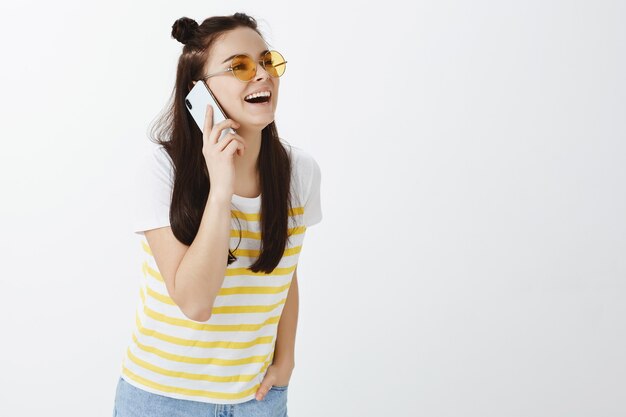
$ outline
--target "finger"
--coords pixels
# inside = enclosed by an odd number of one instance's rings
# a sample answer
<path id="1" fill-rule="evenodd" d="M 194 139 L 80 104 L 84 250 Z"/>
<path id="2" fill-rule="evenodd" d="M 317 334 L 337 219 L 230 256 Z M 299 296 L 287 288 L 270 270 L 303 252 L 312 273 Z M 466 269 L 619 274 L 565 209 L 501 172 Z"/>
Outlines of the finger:
<path id="1" fill-rule="evenodd" d="M 218 152 L 226 152 L 231 154 L 235 151 L 231 152 L 234 148 L 235 150 L 239 148 L 239 144 L 238 140 L 234 138 L 232 134 L 228 134 L 215 145 Z"/>
<path id="2" fill-rule="evenodd" d="M 259 401 L 261 401 L 263 399 L 271 387 L 271 385 L 264 383 L 263 382 L 257 391 L 256 395 L 256 399 Z"/>
<path id="3" fill-rule="evenodd" d="M 216 142 L 213 142 L 210 135 L 212 131 L 213 125 L 213 110 L 211 105 L 207 103 L 207 109 L 206 109 L 204 126 L 203 135 L 203 141 L 206 142 L 214 144 Z"/>
<path id="4" fill-rule="evenodd" d="M 245 144 L 242 137 L 236 134 L 230 133 L 228 133 L 216 146 L 219 151 L 223 151 L 230 143 L 232 139 L 233 140 L 239 143 L 238 149 L 239 148 L 245 151 Z"/>
<path id="5" fill-rule="evenodd" d="M 231 119 L 226 119 L 221 122 L 214 125 L 211 134 L 215 136 L 211 138 L 211 143 L 214 144 L 218 142 L 223 130 L 229 127 L 233 129 L 240 127 L 238 123 Z"/>
<path id="6" fill-rule="evenodd" d="M 226 147 L 225 152 L 226 152 L 231 155 L 232 155 L 240 148 L 240 144 L 236 139 L 232 139 L 228 145 Z"/>

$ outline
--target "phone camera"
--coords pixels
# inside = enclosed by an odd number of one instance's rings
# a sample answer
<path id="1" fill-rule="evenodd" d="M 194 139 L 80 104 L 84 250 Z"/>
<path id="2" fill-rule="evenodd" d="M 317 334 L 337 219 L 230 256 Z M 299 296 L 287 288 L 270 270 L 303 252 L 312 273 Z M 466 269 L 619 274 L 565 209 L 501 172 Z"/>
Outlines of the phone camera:
<path id="1" fill-rule="evenodd" d="M 185 99 L 185 102 L 187 106 L 191 111 L 192 107 L 192 106 L 188 99 Z"/>

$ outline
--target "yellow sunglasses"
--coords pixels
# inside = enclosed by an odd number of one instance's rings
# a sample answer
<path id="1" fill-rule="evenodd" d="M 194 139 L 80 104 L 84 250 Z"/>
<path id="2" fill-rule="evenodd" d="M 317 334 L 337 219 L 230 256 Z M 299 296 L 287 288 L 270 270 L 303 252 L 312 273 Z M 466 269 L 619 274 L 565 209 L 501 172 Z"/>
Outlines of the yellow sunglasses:
<path id="1" fill-rule="evenodd" d="M 259 62 L 270 76 L 277 78 L 283 75 L 285 71 L 287 62 L 281 54 L 274 50 L 263 51 L 263 57 L 258 61 L 255 61 L 252 57 L 247 54 L 240 54 L 233 57 L 229 68 L 208 75 L 201 79 L 205 81 L 209 78 L 230 71 L 238 79 L 243 82 L 248 82 L 256 76 L 257 70 L 257 62 Z"/>

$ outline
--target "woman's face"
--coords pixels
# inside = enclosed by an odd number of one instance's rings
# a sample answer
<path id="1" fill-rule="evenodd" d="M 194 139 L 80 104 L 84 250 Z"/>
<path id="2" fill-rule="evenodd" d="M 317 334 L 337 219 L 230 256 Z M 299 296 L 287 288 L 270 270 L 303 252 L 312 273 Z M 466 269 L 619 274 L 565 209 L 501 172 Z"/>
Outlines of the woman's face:
<path id="1" fill-rule="evenodd" d="M 239 27 L 226 33 L 212 45 L 210 57 L 205 68 L 205 74 L 211 74 L 228 68 L 231 63 L 230 56 L 238 54 L 246 54 L 258 60 L 256 74 L 249 82 L 243 82 L 235 77 L 231 72 L 224 72 L 208 79 L 207 84 L 228 116 L 242 125 L 236 130 L 242 134 L 260 131 L 273 121 L 277 104 L 279 84 L 279 78 L 271 77 L 259 63 L 263 51 L 270 49 L 255 30 L 245 27 Z M 245 102 L 244 97 L 259 90 L 271 92 L 269 104 L 256 104 Z"/>

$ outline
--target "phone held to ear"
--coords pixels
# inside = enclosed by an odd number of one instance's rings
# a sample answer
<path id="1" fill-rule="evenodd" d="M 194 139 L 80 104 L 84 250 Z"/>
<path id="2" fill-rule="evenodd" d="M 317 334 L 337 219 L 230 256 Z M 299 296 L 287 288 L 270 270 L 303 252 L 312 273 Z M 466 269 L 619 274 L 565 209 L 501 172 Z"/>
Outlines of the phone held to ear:
<path id="1" fill-rule="evenodd" d="M 213 125 L 214 125 L 223 121 L 227 118 L 225 113 L 204 81 L 197 81 L 186 97 L 185 102 L 186 106 L 199 128 L 204 134 L 204 125 L 207 109 L 207 105 L 210 104 L 213 109 Z M 230 132 L 236 133 L 232 128 L 228 127 L 223 129 L 219 138 L 218 141 Z"/>

